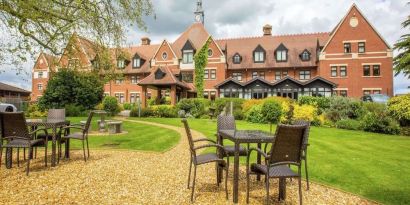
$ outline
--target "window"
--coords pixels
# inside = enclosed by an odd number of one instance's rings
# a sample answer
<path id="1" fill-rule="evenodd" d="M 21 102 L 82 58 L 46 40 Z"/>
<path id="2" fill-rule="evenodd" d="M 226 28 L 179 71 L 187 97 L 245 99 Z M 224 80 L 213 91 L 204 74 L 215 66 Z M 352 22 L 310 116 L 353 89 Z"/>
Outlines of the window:
<path id="1" fill-rule="evenodd" d="M 125 68 L 125 60 L 121 59 L 118 59 L 117 63 L 117 67 L 121 69 Z"/>
<path id="2" fill-rule="evenodd" d="M 287 51 L 285 50 L 279 50 L 277 51 L 276 52 L 276 61 L 281 62 L 287 61 Z"/>
<path id="3" fill-rule="evenodd" d="M 380 76 L 380 65 L 373 65 L 373 76 Z"/>
<path id="4" fill-rule="evenodd" d="M 115 93 L 115 97 L 117 98 L 118 102 L 122 104 L 123 103 L 125 102 L 124 93 Z"/>
<path id="5" fill-rule="evenodd" d="M 233 63 L 236 64 L 242 63 L 241 62 L 241 56 L 239 54 L 235 54 L 233 58 Z"/>
<path id="6" fill-rule="evenodd" d="M 212 57 L 213 55 L 213 50 L 212 49 L 208 49 L 208 57 Z"/>
<path id="7" fill-rule="evenodd" d="M 346 77 L 347 75 L 347 70 L 346 66 L 341 66 L 340 69 L 340 77 Z"/>
<path id="8" fill-rule="evenodd" d="M 209 79 L 209 70 L 205 69 L 204 72 L 204 79 Z"/>
<path id="9" fill-rule="evenodd" d="M 162 59 L 165 60 L 166 60 L 168 56 L 166 52 L 163 52 L 162 55 Z"/>
<path id="10" fill-rule="evenodd" d="M 138 82 L 137 76 L 131 76 L 131 84 L 137 84 Z"/>
<path id="11" fill-rule="evenodd" d="M 265 73 L 266 72 L 262 71 L 260 72 L 259 73 L 259 77 L 263 79 L 265 79 Z"/>
<path id="12" fill-rule="evenodd" d="M 38 72 L 38 78 L 43 78 L 43 72 L 39 71 L 41 72 Z"/>
<path id="13" fill-rule="evenodd" d="M 209 97 L 209 92 L 208 91 L 204 91 L 203 94 L 203 98 L 208 99 Z"/>
<path id="14" fill-rule="evenodd" d="M 365 42 L 359 42 L 358 45 L 358 52 L 361 53 L 365 53 Z"/>
<path id="15" fill-rule="evenodd" d="M 288 76 L 288 72 L 287 71 L 283 71 L 282 73 L 283 77 L 287 77 Z"/>
<path id="16" fill-rule="evenodd" d="M 213 70 L 209 70 L 211 71 L 210 76 L 211 79 L 216 79 L 216 70 L 215 69 L 211 69 Z"/>
<path id="17" fill-rule="evenodd" d="M 123 79 L 116 79 L 116 84 L 122 84 L 123 83 Z"/>
<path id="18" fill-rule="evenodd" d="M 337 77 L 337 67 L 336 66 L 332 66 L 331 69 L 331 77 Z"/>
<path id="19" fill-rule="evenodd" d="M 363 76 L 370 76 L 370 65 L 364 65 L 363 68 Z"/>
<path id="20" fill-rule="evenodd" d="M 370 95 L 371 94 L 371 90 L 363 90 L 363 95 Z"/>
<path id="21" fill-rule="evenodd" d="M 181 75 L 182 75 L 182 79 L 184 82 L 191 83 L 193 82 L 193 73 L 191 72 L 182 72 Z M 208 76 L 206 75 L 205 75 L 204 78 Z"/>
<path id="22" fill-rule="evenodd" d="M 258 73 L 255 71 L 256 72 L 252 72 L 252 79 L 258 77 Z"/>
<path id="23" fill-rule="evenodd" d="M 138 93 L 131 93 L 130 96 L 130 103 L 135 103 L 138 101 L 136 100 L 140 98 L 140 94 Z"/>
<path id="24" fill-rule="evenodd" d="M 373 90 L 373 94 L 381 94 L 381 91 L 379 90 Z"/>
<path id="25" fill-rule="evenodd" d="M 301 55 L 302 62 L 303 61 L 309 61 L 310 59 L 310 53 L 306 50 L 305 49 Z"/>
<path id="26" fill-rule="evenodd" d="M 37 87 L 39 91 L 43 90 L 43 86 L 40 82 L 37 86 Z"/>
<path id="27" fill-rule="evenodd" d="M 281 78 L 281 72 L 280 71 L 276 71 L 275 74 L 275 80 L 280 80 Z"/>
<path id="28" fill-rule="evenodd" d="M 235 72 L 233 73 L 232 74 L 232 78 L 239 81 L 242 81 L 242 73 L 240 72 Z"/>
<path id="29" fill-rule="evenodd" d="M 351 43 L 344 43 L 344 53 L 351 53 Z"/>
<path id="30" fill-rule="evenodd" d="M 184 50 L 183 53 L 183 64 L 189 64 L 193 63 L 193 50 Z"/>
<path id="31" fill-rule="evenodd" d="M 141 66 L 141 59 L 138 57 L 134 57 L 133 62 L 133 68 L 140 68 Z"/>
<path id="32" fill-rule="evenodd" d="M 306 80 L 310 79 L 310 71 L 308 70 L 304 70 L 306 71 L 299 71 L 299 79 L 302 80 Z"/>
<path id="33" fill-rule="evenodd" d="M 210 91 L 210 98 L 213 102 L 215 100 L 216 96 L 216 91 Z"/>
<path id="34" fill-rule="evenodd" d="M 345 97 L 347 97 L 347 90 L 340 90 L 339 94 L 340 92 L 340 96 Z"/>
<path id="35" fill-rule="evenodd" d="M 254 62 L 256 63 L 260 62 L 264 62 L 264 52 L 262 51 L 255 51 L 254 54 Z"/>

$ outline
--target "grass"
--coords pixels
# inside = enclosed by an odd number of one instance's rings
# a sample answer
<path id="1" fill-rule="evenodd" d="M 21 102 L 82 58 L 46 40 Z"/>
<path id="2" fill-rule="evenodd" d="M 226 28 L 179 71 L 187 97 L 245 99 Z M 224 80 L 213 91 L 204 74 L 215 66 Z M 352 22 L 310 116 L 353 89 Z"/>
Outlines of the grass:
<path id="1" fill-rule="evenodd" d="M 123 122 L 123 129 L 129 133 L 118 135 L 94 136 L 89 136 L 89 141 L 90 149 L 123 149 L 134 150 L 151 151 L 162 152 L 167 150 L 173 147 L 179 142 L 180 136 L 176 131 L 149 125 L 142 124 L 133 122 Z M 75 149 L 79 149 L 83 147 L 80 140 L 71 140 L 70 146 L 71 146 Z M 86 120 L 86 117 L 71 117 L 69 119 L 71 123 L 78 123 L 82 120 Z M 97 122 L 98 117 L 94 117 L 92 124 L 92 130 L 97 130 Z M 72 130 L 75 132 L 76 130 Z"/>
<path id="2" fill-rule="evenodd" d="M 386 135 L 359 131 L 354 131 L 331 128 L 312 127 L 310 135 L 310 146 L 308 150 L 309 174 L 311 180 L 317 182 L 339 188 L 385 204 L 410 204 L 410 137 Z M 189 119 L 189 124 L 192 129 L 199 131 L 206 135 L 208 138 L 215 139 L 216 125 L 216 121 L 207 119 Z M 255 124 L 242 121 L 237 121 L 237 129 L 256 129 L 269 130 L 269 125 L 263 124 Z M 153 118 L 144 118 L 143 120 L 182 127 L 181 119 Z M 240 162 L 244 163 L 246 159 L 242 158 Z"/>

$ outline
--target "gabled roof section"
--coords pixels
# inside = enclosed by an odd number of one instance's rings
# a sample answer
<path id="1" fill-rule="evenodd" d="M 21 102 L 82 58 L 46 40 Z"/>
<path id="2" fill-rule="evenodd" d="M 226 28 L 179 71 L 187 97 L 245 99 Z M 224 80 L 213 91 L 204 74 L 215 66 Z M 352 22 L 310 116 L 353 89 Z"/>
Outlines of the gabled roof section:
<path id="1" fill-rule="evenodd" d="M 191 88 L 186 84 L 187 83 L 181 81 L 175 77 L 175 76 L 167 66 L 163 67 L 158 67 L 156 70 L 146 77 L 139 82 L 138 85 L 157 86 L 176 85 L 189 89 Z"/>
<path id="2" fill-rule="evenodd" d="M 169 47 L 174 57 L 178 57 L 177 56 L 173 48 L 165 38 L 161 44 L 160 44 L 152 57 L 152 59 L 155 59 L 155 57 L 158 53 L 162 45 L 164 45 L 164 44 Z"/>
<path id="3" fill-rule="evenodd" d="M 147 73 L 151 72 L 151 69 L 149 61 L 151 60 L 151 58 L 157 50 L 159 46 L 158 44 L 154 45 L 146 45 L 134 46 L 126 48 L 122 48 L 122 52 L 128 53 L 129 59 L 125 59 L 131 62 L 133 58 L 137 55 L 137 56 L 146 61 L 141 61 L 141 67 L 133 70 L 132 63 L 127 64 L 124 70 L 125 72 L 132 73 Z M 116 58 L 115 49 L 111 49 L 111 53 L 113 61 L 116 63 Z"/>
<path id="4" fill-rule="evenodd" d="M 184 45 L 181 50 L 196 50 L 196 49 L 192 44 L 190 40 L 188 39 Z"/>
<path id="5" fill-rule="evenodd" d="M 282 43 L 274 50 L 276 51 L 281 50 L 282 51 L 283 50 L 288 51 L 288 48 Z"/>
<path id="6" fill-rule="evenodd" d="M 321 81 L 334 87 L 335 87 L 338 85 L 334 83 L 333 82 L 319 76 L 317 76 L 303 83 L 303 85 L 307 85 L 313 82 L 317 81 Z"/>
<path id="7" fill-rule="evenodd" d="M 291 81 L 299 85 L 303 85 L 303 83 L 291 77 L 287 76 L 279 80 L 274 82 L 272 85 L 277 85 L 287 80 Z"/>
<path id="8" fill-rule="evenodd" d="M 228 78 L 220 83 L 219 83 L 213 87 L 217 88 L 230 82 L 231 82 L 238 85 L 242 87 L 243 85 L 243 84 L 235 79 L 234 79 L 231 77 Z"/>
<path id="9" fill-rule="evenodd" d="M 259 81 L 265 84 L 270 85 L 272 84 L 268 81 L 262 78 L 258 77 L 257 77 L 255 78 L 254 78 L 251 80 L 243 84 L 243 86 L 246 86 L 257 81 Z"/>
<path id="10" fill-rule="evenodd" d="M 353 12 L 354 8 L 358 12 L 360 16 L 362 16 L 365 21 L 378 36 L 389 49 L 391 48 L 389 44 L 387 42 L 380 34 L 370 22 L 363 13 L 357 6 L 354 2 L 348 11 L 342 19 L 332 31 L 330 34 L 330 37 L 326 44 L 324 46 L 323 50 L 324 52 L 326 48 L 333 38 L 340 28 L 343 23 L 347 20 L 347 18 L 351 12 Z"/>
<path id="11" fill-rule="evenodd" d="M 259 43 L 258 45 L 254 50 L 254 52 L 258 52 L 263 51 L 261 52 L 266 52 L 266 51 Z"/>
<path id="12" fill-rule="evenodd" d="M 181 58 L 182 56 L 181 50 L 184 45 L 189 39 L 193 46 L 193 47 L 198 49 L 202 47 L 210 35 L 209 34 L 202 23 L 194 23 L 186 30 L 172 43 L 172 47 L 173 49 L 176 53 L 178 58 Z"/>
<path id="13" fill-rule="evenodd" d="M 18 87 L 17 87 L 3 83 L 0 82 L 0 90 L 2 90 L 14 92 L 27 93 L 31 93 L 31 92 Z"/>

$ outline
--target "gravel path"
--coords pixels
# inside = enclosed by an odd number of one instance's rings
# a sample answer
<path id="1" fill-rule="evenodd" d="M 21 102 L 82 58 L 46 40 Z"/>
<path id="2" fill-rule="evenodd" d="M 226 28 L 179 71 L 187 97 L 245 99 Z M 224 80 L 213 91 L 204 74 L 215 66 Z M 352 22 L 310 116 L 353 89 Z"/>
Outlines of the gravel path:
<path id="1" fill-rule="evenodd" d="M 180 133 L 182 137 L 180 143 L 170 150 L 164 153 L 133 151 L 91 150 L 91 159 L 85 163 L 82 159 L 82 151 L 73 151 L 70 160 L 64 160 L 55 168 L 44 168 L 43 158 L 39 157 L 32 163 L 30 176 L 26 177 L 24 172 L 25 168 L 25 163 L 19 168 L 5 169 L 3 164 L 0 170 L 0 204 L 53 204 L 57 203 L 68 204 L 189 204 L 190 191 L 186 188 L 189 158 L 188 143 L 183 128 L 142 121 L 128 120 L 134 122 L 148 124 L 174 130 Z M 197 173 L 196 204 L 232 204 L 232 176 L 228 179 L 229 201 L 225 199 L 224 186 L 216 187 L 215 165 L 211 164 L 199 166 Z M 303 196 L 304 204 L 370 204 L 374 203 L 348 193 L 312 183 L 310 191 L 303 190 Z M 257 182 L 252 179 L 250 204 L 264 204 L 265 190 L 262 182 Z M 297 182 L 294 180 L 288 183 L 286 204 L 298 204 Z M 246 184 L 244 167 L 241 167 L 240 194 L 240 204 L 245 204 Z M 271 180 L 271 197 L 272 203 L 277 203 L 277 180 Z M 192 132 L 195 138 L 203 136 L 202 134 L 193 130 Z"/>

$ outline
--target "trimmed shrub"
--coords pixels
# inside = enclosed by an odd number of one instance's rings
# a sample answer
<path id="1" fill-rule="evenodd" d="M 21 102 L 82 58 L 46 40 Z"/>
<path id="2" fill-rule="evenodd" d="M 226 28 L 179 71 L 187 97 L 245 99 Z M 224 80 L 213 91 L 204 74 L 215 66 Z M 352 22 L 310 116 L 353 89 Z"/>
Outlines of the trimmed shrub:
<path id="1" fill-rule="evenodd" d="M 141 111 L 141 117 L 149 117 L 154 116 L 154 112 L 152 108 L 150 107 L 146 107 L 148 108 L 142 108 Z M 136 114 L 137 113 L 136 117 L 137 115 L 138 117 L 138 110 L 137 110 Z"/>
<path id="2" fill-rule="evenodd" d="M 65 112 L 67 117 L 74 117 L 83 116 L 87 116 L 86 111 L 86 109 L 84 107 L 72 104 L 69 104 L 65 106 Z"/>
<path id="3" fill-rule="evenodd" d="M 398 124 L 393 118 L 388 116 L 386 111 L 381 113 L 367 113 L 363 118 L 361 122 L 361 127 L 362 127 L 364 131 L 380 133 L 391 134 L 399 134 L 400 130 L 400 128 Z"/>
<path id="4" fill-rule="evenodd" d="M 135 107 L 135 103 L 124 103 L 123 105 L 123 109 L 126 110 L 131 110 Z"/>
<path id="5" fill-rule="evenodd" d="M 196 118 L 198 118 L 202 116 L 202 115 L 206 115 L 209 113 L 207 113 L 210 103 L 211 102 L 207 99 L 201 98 L 186 98 L 188 99 L 183 99 L 178 102 L 177 107 L 178 110 L 184 110 L 187 115 L 189 115 L 189 114 Z"/>
<path id="6" fill-rule="evenodd" d="M 270 101 L 265 101 L 262 105 L 261 109 L 261 113 L 263 117 L 265 122 L 274 123 L 280 122 L 279 121 L 282 114 L 282 107 L 280 103 L 275 101 L 269 100 Z"/>
<path id="7" fill-rule="evenodd" d="M 245 113 L 246 121 L 252 122 L 255 123 L 264 123 L 264 118 L 262 114 L 262 105 L 255 105 Z"/>
<path id="8" fill-rule="evenodd" d="M 296 120 L 303 120 L 312 122 L 317 116 L 317 108 L 314 107 L 314 106 L 306 104 L 305 105 L 301 105 L 295 104 L 297 105 L 294 105 L 293 115 L 293 119 Z"/>
<path id="9" fill-rule="evenodd" d="M 337 128 L 343 129 L 354 130 L 359 130 L 361 129 L 361 125 L 360 121 L 351 119 L 343 119 L 339 121 L 335 124 Z"/>
<path id="10" fill-rule="evenodd" d="M 251 99 L 244 101 L 242 105 L 242 112 L 245 113 L 247 112 L 254 106 L 263 104 L 264 100 L 260 99 Z"/>
<path id="11" fill-rule="evenodd" d="M 342 119 L 348 119 L 346 118 L 356 119 L 360 117 L 365 112 L 364 110 L 361 102 L 354 99 L 343 97 L 331 97 L 330 100 L 330 107 L 324 111 L 327 118 L 333 122 L 336 122 Z"/>
<path id="12" fill-rule="evenodd" d="M 301 105 L 310 105 L 316 107 L 317 107 L 317 112 L 319 115 L 323 113 L 324 111 L 330 107 L 330 99 L 327 97 L 322 97 L 304 96 L 300 96 L 298 99 L 298 104 Z"/>
<path id="13" fill-rule="evenodd" d="M 45 117 L 47 116 L 47 112 L 40 110 L 39 106 L 37 106 L 39 105 L 35 103 L 30 105 L 29 105 L 27 109 L 27 111 L 25 111 L 25 113 L 26 117 L 31 118 L 40 118 Z"/>
<path id="14" fill-rule="evenodd" d="M 233 102 L 233 112 L 235 119 L 240 120 L 244 118 L 244 115 L 242 111 L 242 105 L 245 101 L 245 99 L 239 98 L 218 98 L 214 101 L 214 105 L 215 111 L 214 115 L 217 116 L 223 111 L 226 106 L 227 112 L 230 112 L 230 102 Z"/>
<path id="15" fill-rule="evenodd" d="M 410 126 L 410 93 L 406 95 L 391 98 L 388 102 L 388 110 L 392 115 L 396 119 L 399 121 L 402 126 Z"/>
<path id="16" fill-rule="evenodd" d="M 151 107 L 153 111 L 153 116 L 158 117 L 170 118 L 174 118 L 178 116 L 177 112 L 177 108 L 176 110 L 175 106 L 169 105 L 158 105 L 154 106 L 151 106 Z"/>
<path id="17" fill-rule="evenodd" d="M 118 102 L 116 98 L 111 96 L 106 96 L 103 100 L 103 106 L 104 110 L 108 112 L 109 114 L 109 115 L 113 116 L 119 113 L 120 112 L 120 108 L 118 104 Z"/>

